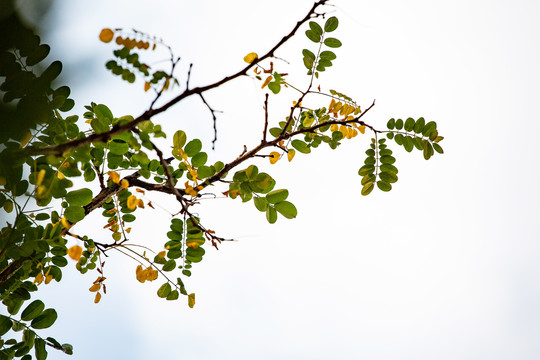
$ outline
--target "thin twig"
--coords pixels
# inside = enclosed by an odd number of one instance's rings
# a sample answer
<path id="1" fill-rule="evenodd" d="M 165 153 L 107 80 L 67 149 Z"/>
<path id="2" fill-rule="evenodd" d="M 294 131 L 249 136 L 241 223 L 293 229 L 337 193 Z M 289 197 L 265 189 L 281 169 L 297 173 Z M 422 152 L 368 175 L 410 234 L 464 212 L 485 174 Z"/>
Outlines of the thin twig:
<path id="1" fill-rule="evenodd" d="M 214 138 L 212 141 L 212 147 L 213 151 L 215 148 L 215 144 L 217 140 L 217 118 L 215 114 L 217 112 L 222 113 L 222 111 L 216 110 L 211 107 L 205 99 L 203 95 L 200 92 L 199 95 L 203 102 L 207 107 L 210 111 L 212 115 L 213 120 Z"/>
<path id="2" fill-rule="evenodd" d="M 262 142 L 266 142 L 267 131 L 268 127 L 268 103 L 269 95 L 267 92 L 265 95 L 264 109 L 265 113 L 265 122 L 263 132 L 263 138 Z"/>

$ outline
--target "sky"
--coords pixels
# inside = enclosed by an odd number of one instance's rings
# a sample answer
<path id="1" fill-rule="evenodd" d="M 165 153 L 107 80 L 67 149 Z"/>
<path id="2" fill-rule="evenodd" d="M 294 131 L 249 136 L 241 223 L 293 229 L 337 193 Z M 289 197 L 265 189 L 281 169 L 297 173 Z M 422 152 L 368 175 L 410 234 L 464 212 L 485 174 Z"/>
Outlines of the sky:
<path id="1" fill-rule="evenodd" d="M 290 163 L 282 160 L 271 166 L 265 158 L 252 162 L 277 180 L 276 188 L 286 188 L 299 211 L 298 218 L 270 225 L 252 204 L 228 199 L 206 200 L 197 210 L 209 228 L 238 241 L 222 244 L 218 252 L 207 246 L 207 254 L 186 284 L 196 295 L 197 305 L 191 310 L 184 301 L 164 302 L 154 294 L 161 283 L 141 284 L 134 279 L 136 263 L 114 253 L 106 260 L 107 293 L 97 306 L 88 290 L 94 277 L 65 270 L 64 281 L 41 288 L 40 296 L 59 311 L 59 319 L 50 331 L 59 341 L 74 344 L 77 359 L 323 359 L 537 359 L 540 355 L 540 285 L 538 281 L 540 246 L 537 133 L 540 129 L 537 107 L 540 96 L 540 3 L 532 0 L 372 1 L 333 0 L 324 10 L 341 20 L 336 35 L 343 43 L 333 67 L 319 77 L 322 90 L 334 89 L 352 97 L 366 109 L 376 98 L 376 104 L 363 120 L 381 129 L 389 118 L 423 117 L 437 122 L 445 153 L 426 161 L 420 152 L 408 153 L 392 142 L 400 177 L 390 193 L 375 192 L 363 198 L 358 173 L 370 140 L 367 134 L 347 141 L 335 151 L 319 148 L 307 157 L 300 154 Z M 74 113 L 92 101 L 107 104 L 116 116 L 141 114 L 152 100 L 140 81 L 131 86 L 109 74 L 103 65 L 110 57 L 111 46 L 99 42 L 97 36 L 103 27 L 129 27 L 160 36 L 181 57 L 179 77 L 183 85 L 190 62 L 194 64 L 190 81 L 192 86 L 209 84 L 242 68 L 244 55 L 253 51 L 261 54 L 275 45 L 310 8 L 312 1 L 246 1 L 95 1 L 56 2 L 47 17 L 45 41 L 52 45 L 52 55 L 63 61 L 65 75 L 77 104 Z M 212 118 L 200 99 L 189 99 L 154 120 L 170 132 L 183 129 L 190 138 L 201 138 L 211 161 L 232 159 L 259 141 L 264 122 L 264 91 L 257 80 L 243 78 L 209 93 L 206 99 L 219 113 L 217 150 L 211 151 Z M 157 249 L 163 244 L 172 212 L 179 211 L 175 202 L 149 193 L 146 197 L 164 208 L 153 212 L 147 208 L 134 228 L 133 241 Z M 313 44 L 301 32 L 279 52 L 275 65 L 290 75 L 291 82 L 306 86 L 300 50 Z M 295 93 L 286 91 L 269 98 L 270 122 L 282 121 Z M 109 236 L 94 230 L 104 222 L 97 215 L 77 230 L 97 238 Z M 52 359 L 62 359 L 61 354 L 50 353 Z"/>

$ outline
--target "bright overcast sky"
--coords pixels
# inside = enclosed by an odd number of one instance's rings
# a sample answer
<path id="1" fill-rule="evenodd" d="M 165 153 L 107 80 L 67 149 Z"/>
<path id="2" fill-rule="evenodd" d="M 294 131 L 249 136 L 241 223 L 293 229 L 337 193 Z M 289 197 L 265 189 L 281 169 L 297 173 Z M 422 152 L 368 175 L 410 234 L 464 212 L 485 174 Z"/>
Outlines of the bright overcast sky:
<path id="1" fill-rule="evenodd" d="M 361 196 L 358 172 L 371 137 L 367 134 L 347 141 L 336 151 L 320 148 L 308 156 L 298 154 L 291 164 L 281 161 L 271 167 L 265 158 L 253 162 L 276 178 L 276 188 L 287 188 L 299 212 L 298 218 L 269 225 L 251 203 L 222 199 L 205 201 L 198 209 L 203 222 L 223 236 L 238 239 L 215 251 L 208 246 L 204 261 L 195 265 L 187 290 L 197 293 L 197 305 L 191 310 L 182 297 L 179 302 L 165 302 L 154 294 L 161 283 L 141 284 L 135 280 L 135 262 L 112 254 L 105 265 L 108 292 L 97 306 L 88 290 L 95 275 L 80 276 L 73 267 L 62 283 L 42 287 L 40 296 L 59 311 L 59 319 L 49 334 L 74 345 L 77 359 L 370 359 L 536 359 L 540 358 L 539 199 L 536 135 L 540 129 L 538 106 L 540 98 L 540 2 L 532 0 L 380 1 L 334 0 L 335 7 L 325 7 L 341 20 L 335 36 L 344 42 L 334 66 L 320 77 L 322 90 L 335 89 L 352 97 L 365 108 L 376 98 L 376 105 L 363 119 L 381 129 L 390 117 L 424 117 L 437 122 L 445 154 L 425 161 L 420 152 L 408 153 L 393 143 L 400 178 L 390 193 L 375 191 L 368 197 Z M 274 45 L 309 10 L 312 1 L 81 1 L 57 2 L 48 20 L 51 30 L 46 39 L 63 62 L 79 110 L 91 101 L 107 104 L 116 116 L 141 113 L 152 99 L 142 92 L 142 83 L 128 85 L 106 72 L 103 65 L 110 57 L 111 46 L 99 43 L 97 36 L 102 27 L 131 27 L 162 37 L 182 59 L 181 69 L 194 62 L 191 85 L 207 85 L 243 67 L 242 57 L 252 50 L 261 54 Z M 215 153 L 210 150 L 211 116 L 199 99 L 185 102 L 155 120 L 171 131 L 183 128 L 190 138 L 201 137 L 211 160 L 231 161 L 246 146 L 257 144 L 262 130 L 264 92 L 257 81 L 245 78 L 210 93 L 207 100 L 219 111 L 219 138 Z M 161 250 L 171 213 L 179 210 L 176 203 L 148 193 L 147 197 L 167 209 L 141 213 L 132 233 L 135 242 Z M 302 33 L 277 54 L 291 63 L 274 62 L 305 87 L 300 51 L 313 45 Z M 270 117 L 274 123 L 283 119 L 294 94 L 286 92 L 270 98 Z M 109 239 L 108 233 L 93 232 L 105 223 L 98 215 L 78 231 L 97 239 Z M 185 72 L 179 72 L 180 82 L 185 83 Z M 51 359 L 64 358 L 52 352 Z"/>

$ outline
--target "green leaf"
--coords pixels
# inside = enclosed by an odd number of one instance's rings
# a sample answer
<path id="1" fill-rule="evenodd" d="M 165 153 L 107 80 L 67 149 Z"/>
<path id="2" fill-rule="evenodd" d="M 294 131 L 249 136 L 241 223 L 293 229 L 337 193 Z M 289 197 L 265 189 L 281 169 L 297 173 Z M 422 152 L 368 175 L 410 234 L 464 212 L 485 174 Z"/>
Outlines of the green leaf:
<path id="1" fill-rule="evenodd" d="M 431 144 L 427 141 L 426 141 L 424 145 L 424 149 L 423 151 L 424 157 L 427 161 L 434 153 L 433 148 Z"/>
<path id="2" fill-rule="evenodd" d="M 283 130 L 284 129 L 278 128 L 271 128 L 269 131 L 272 136 L 277 137 L 280 135 Z"/>
<path id="3" fill-rule="evenodd" d="M 71 223 L 75 223 L 84 219 L 85 215 L 85 211 L 83 207 L 79 206 L 70 206 L 65 210 L 64 214 L 67 220 L 71 222 Z"/>
<path id="4" fill-rule="evenodd" d="M 377 187 L 381 190 L 387 192 L 391 190 L 392 188 L 391 184 L 385 181 L 381 180 L 377 182 Z"/>
<path id="5" fill-rule="evenodd" d="M 304 57 L 312 60 L 312 63 L 315 59 L 315 55 L 311 51 L 307 49 L 304 49 L 303 48 L 302 53 L 304 56 Z"/>
<path id="6" fill-rule="evenodd" d="M 310 20 L 309 25 L 310 29 L 315 33 L 320 36 L 321 34 L 322 36 L 323 31 L 321 27 L 318 23 L 311 21 Z"/>
<path id="7" fill-rule="evenodd" d="M 342 46 L 342 42 L 335 38 L 327 38 L 324 40 L 324 44 L 329 47 L 332 48 L 338 48 Z"/>
<path id="8" fill-rule="evenodd" d="M 297 139 L 293 140 L 292 139 L 291 146 L 294 148 L 298 151 L 302 153 L 306 154 L 311 152 L 311 150 L 307 145 L 306 143 L 301 140 Z"/>
<path id="9" fill-rule="evenodd" d="M 374 165 L 376 162 L 375 157 L 367 157 L 364 162 L 365 165 Z"/>
<path id="10" fill-rule="evenodd" d="M 266 211 L 266 215 L 267 221 L 271 224 L 275 223 L 277 220 L 277 213 L 273 206 L 269 206 Z"/>
<path id="11" fill-rule="evenodd" d="M 403 120 L 401 119 L 397 119 L 395 123 L 395 127 L 397 130 L 401 130 L 403 127 Z"/>
<path id="12" fill-rule="evenodd" d="M 177 231 L 170 231 L 168 232 L 167 233 L 167 237 L 172 240 L 176 240 L 178 241 L 182 240 L 182 233 Z"/>
<path id="13" fill-rule="evenodd" d="M 130 145 L 125 142 L 118 140 L 114 140 L 110 142 L 109 143 L 109 151 L 114 154 L 117 155 L 122 155 L 128 152 L 129 150 L 129 146 Z"/>
<path id="14" fill-rule="evenodd" d="M 203 166 L 205 165 L 198 167 L 197 171 L 199 179 L 204 179 L 212 176 L 216 173 L 215 168 L 214 166 Z"/>
<path id="15" fill-rule="evenodd" d="M 411 152 L 413 150 L 414 146 L 412 138 L 409 136 L 405 136 L 404 138 L 403 145 L 405 149 L 407 152 Z"/>
<path id="16" fill-rule="evenodd" d="M 327 32 L 331 32 L 337 29 L 339 22 L 337 18 L 335 17 L 331 17 L 325 22 L 324 29 Z"/>
<path id="17" fill-rule="evenodd" d="M 55 310 L 53 309 L 45 309 L 40 315 L 33 319 L 30 326 L 34 328 L 35 329 L 42 329 L 47 328 L 54 324 L 57 318 L 57 314 Z"/>
<path id="18" fill-rule="evenodd" d="M 136 216 L 132 214 L 125 214 L 122 216 L 122 220 L 126 222 L 133 222 L 136 218 Z"/>
<path id="19" fill-rule="evenodd" d="M 280 91 L 281 87 L 280 83 L 276 81 L 273 81 L 268 84 L 268 88 L 275 94 L 278 94 Z"/>
<path id="20" fill-rule="evenodd" d="M 395 163 L 396 159 L 393 156 L 389 155 L 385 155 L 387 156 L 383 156 L 380 158 L 380 162 L 383 164 L 391 164 Z"/>
<path id="21" fill-rule="evenodd" d="M 439 144 L 435 143 L 432 144 L 432 145 L 435 151 L 440 154 L 443 154 L 444 152 L 442 148 Z"/>
<path id="22" fill-rule="evenodd" d="M 368 174 L 372 174 L 374 172 L 375 168 L 373 165 L 365 165 L 361 167 L 358 172 L 358 175 L 363 176 L 364 176 Z"/>
<path id="23" fill-rule="evenodd" d="M 421 133 L 425 125 L 425 121 L 423 117 L 420 117 L 416 122 L 415 126 L 414 127 L 414 132 L 417 133 Z"/>
<path id="24" fill-rule="evenodd" d="M 91 190 L 87 188 L 83 188 L 83 189 L 76 190 L 68 192 L 65 197 L 67 202 L 71 205 L 76 206 L 84 206 L 90 203 L 93 197 L 93 194 Z"/>
<path id="25" fill-rule="evenodd" d="M 419 150 L 423 150 L 424 144 L 424 140 L 419 137 L 414 137 L 413 139 L 413 143 L 415 147 Z"/>
<path id="26" fill-rule="evenodd" d="M 0 314 L 0 336 L 1 336 L 8 332 L 11 328 L 13 324 L 13 322 L 9 317 Z"/>
<path id="27" fill-rule="evenodd" d="M 112 113 L 111 111 L 106 105 L 102 104 L 98 104 L 95 108 L 94 111 L 97 117 L 100 118 L 105 118 L 111 123 L 114 118 Z"/>
<path id="28" fill-rule="evenodd" d="M 72 355 L 73 353 L 73 346 L 70 344 L 62 344 L 62 350 L 65 354 Z"/>
<path id="29" fill-rule="evenodd" d="M 369 195 L 372 191 L 374 187 L 374 183 L 372 182 L 367 182 L 363 187 L 361 191 L 361 194 L 365 196 Z"/>
<path id="30" fill-rule="evenodd" d="M 204 165 L 207 161 L 208 155 L 204 152 L 199 152 L 199 153 L 195 155 L 192 159 L 192 166 L 196 168 L 200 168 L 199 167 Z"/>
<path id="31" fill-rule="evenodd" d="M 46 360 L 48 354 L 47 353 L 45 346 L 46 345 L 45 341 L 41 338 L 37 338 L 34 345 L 36 360 Z"/>
<path id="32" fill-rule="evenodd" d="M 303 60 L 305 67 L 309 70 L 311 70 L 313 66 L 314 62 L 314 60 L 310 58 L 306 57 L 304 57 Z M 279 129 L 279 131 L 278 135 L 274 135 L 274 137 L 277 137 L 282 130 L 283 129 Z M 272 135 L 272 130 L 271 133 Z"/>
<path id="33" fill-rule="evenodd" d="M 398 169 L 393 165 L 389 164 L 382 164 L 380 167 L 381 172 L 387 172 L 391 173 L 396 174 L 398 173 Z"/>
<path id="34" fill-rule="evenodd" d="M 362 186 L 366 185 L 367 183 L 371 183 L 375 182 L 376 179 L 375 174 L 367 174 L 362 178 L 361 183 Z"/>
<path id="35" fill-rule="evenodd" d="M 274 205 L 276 211 L 277 211 L 285 217 L 289 219 L 295 218 L 297 215 L 297 210 L 295 206 L 291 203 L 287 201 L 282 201 L 275 204 Z"/>
<path id="36" fill-rule="evenodd" d="M 398 178 L 396 174 L 391 172 L 382 172 L 379 174 L 379 178 L 384 181 L 388 183 L 393 183 L 397 182 Z"/>
<path id="37" fill-rule="evenodd" d="M 170 259 L 164 264 L 162 270 L 166 272 L 171 271 L 176 268 L 176 263 L 174 259 Z"/>
<path id="38" fill-rule="evenodd" d="M 320 42 L 321 38 L 321 35 L 316 33 L 315 31 L 311 30 L 307 30 L 305 33 L 308 38 L 309 39 L 314 42 L 316 43 Z"/>
<path id="39" fill-rule="evenodd" d="M 62 63 L 59 61 L 54 61 L 54 62 L 50 64 L 48 68 L 44 71 L 40 77 L 40 81 L 41 80 L 45 82 L 50 82 L 56 78 L 61 73 L 62 69 Z"/>
<path id="40" fill-rule="evenodd" d="M 396 123 L 394 118 L 391 118 L 387 123 L 387 128 L 391 130 L 393 130 L 395 126 Z"/>
<path id="41" fill-rule="evenodd" d="M 179 294 L 178 290 L 173 290 L 167 295 L 166 300 L 177 300 L 179 298 Z"/>
<path id="42" fill-rule="evenodd" d="M 284 201 L 288 196 L 288 190 L 284 189 L 279 189 L 281 190 L 276 190 L 269 192 L 266 196 L 267 201 L 272 204 L 275 204 L 279 202 Z"/>
<path id="43" fill-rule="evenodd" d="M 67 259 L 65 257 L 61 256 L 53 256 L 52 259 L 51 258 L 53 264 L 57 266 L 62 267 L 66 266 L 68 263 Z"/>
<path id="44" fill-rule="evenodd" d="M 181 130 L 177 130 L 179 131 L 176 131 L 173 137 L 173 145 L 175 149 L 181 149 L 185 144 L 187 140 L 187 137 L 185 132 Z"/>
<path id="45" fill-rule="evenodd" d="M 330 61 L 336 59 L 336 54 L 331 51 L 324 51 L 320 53 L 320 58 L 325 60 L 329 60 Z"/>
<path id="46" fill-rule="evenodd" d="M 415 120 L 413 118 L 409 117 L 405 122 L 404 125 L 404 129 L 409 132 L 413 130 L 415 126 Z"/>
<path id="47" fill-rule="evenodd" d="M 253 199 L 255 207 L 259 210 L 259 211 L 264 212 L 267 210 L 268 206 L 268 201 L 266 198 L 262 197 L 254 197 Z"/>
<path id="48" fill-rule="evenodd" d="M 184 149 L 185 153 L 190 157 L 194 156 L 200 152 L 202 148 L 202 142 L 198 139 L 194 139 L 189 142 L 186 145 Z"/>
<path id="49" fill-rule="evenodd" d="M 171 290 L 171 286 L 168 282 L 166 283 L 165 283 L 158 289 L 157 294 L 160 298 L 165 298 L 170 294 Z"/>
<path id="50" fill-rule="evenodd" d="M 428 136 L 436 129 L 436 123 L 432 121 L 431 121 L 426 124 L 425 125 L 422 131 L 422 134 L 427 137 Z"/>
<path id="51" fill-rule="evenodd" d="M 26 60 L 26 65 L 28 66 L 32 66 L 40 62 L 44 59 L 46 58 L 50 51 L 50 46 L 45 44 L 42 44 L 34 50 L 31 55 L 28 56 Z"/>

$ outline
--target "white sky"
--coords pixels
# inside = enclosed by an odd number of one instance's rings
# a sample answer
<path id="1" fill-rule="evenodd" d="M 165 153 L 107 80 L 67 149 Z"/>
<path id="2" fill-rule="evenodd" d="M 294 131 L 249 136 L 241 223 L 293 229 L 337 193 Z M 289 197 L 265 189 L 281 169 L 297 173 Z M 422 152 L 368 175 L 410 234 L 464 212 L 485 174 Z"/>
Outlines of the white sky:
<path id="1" fill-rule="evenodd" d="M 74 345 L 77 359 L 362 359 L 537 359 L 540 355 L 539 225 L 538 152 L 535 142 L 540 122 L 537 108 L 540 97 L 540 3 L 534 0 L 456 1 L 372 1 L 334 0 L 335 8 L 326 7 L 341 19 L 336 35 L 343 43 L 334 66 L 321 76 L 320 87 L 344 92 L 366 107 L 376 98 L 377 104 L 364 119 L 382 129 L 390 117 L 423 117 L 437 122 L 445 153 L 426 162 L 419 151 L 409 154 L 393 143 L 400 179 L 389 194 L 375 191 L 368 197 L 361 197 L 358 171 L 371 138 L 367 135 L 347 141 L 336 151 L 319 148 L 307 157 L 299 153 L 291 164 L 281 161 L 272 166 L 262 158 L 254 163 L 272 174 L 279 188 L 287 188 L 299 212 L 298 218 L 269 225 L 253 205 L 231 200 L 208 201 L 199 209 L 203 222 L 223 236 L 237 238 L 239 242 L 223 244 L 217 253 L 208 246 L 203 262 L 195 265 L 187 288 L 197 294 L 197 306 L 190 310 L 184 300 L 166 303 L 154 294 L 161 282 L 142 285 L 135 280 L 135 262 L 111 255 L 106 264 L 108 293 L 97 306 L 88 290 L 94 275 L 66 274 L 64 282 L 41 289 L 47 305 L 56 307 L 61 317 L 49 333 Z M 111 47 L 98 42 L 97 35 L 102 27 L 131 27 L 163 37 L 182 58 L 182 67 L 193 61 L 192 85 L 206 85 L 243 67 L 242 57 L 251 50 L 262 54 L 279 40 L 308 10 L 312 1 L 158 1 L 69 1 L 56 4 L 49 41 L 71 79 L 77 110 L 91 101 L 108 104 L 115 115 L 138 115 L 152 99 L 142 92 L 142 84 L 128 85 L 108 74 L 103 65 L 110 57 Z M 201 137 L 211 160 L 231 160 L 246 146 L 257 144 L 263 125 L 262 92 L 258 83 L 246 78 L 208 94 L 212 106 L 225 112 L 219 116 L 219 139 L 216 152 L 210 151 L 211 116 L 199 100 L 186 101 L 156 120 L 171 132 L 182 127 L 190 138 Z M 170 217 L 167 213 L 146 211 L 149 220 L 136 222 L 134 241 L 159 249 L 165 238 Z M 302 33 L 278 54 L 293 64 L 276 63 L 303 87 L 301 49 L 313 45 Z M 270 116 L 274 122 L 282 120 L 293 93 L 270 97 Z M 173 213 L 179 209 L 173 202 L 147 195 Z M 103 222 L 97 215 L 91 224 L 78 230 L 91 232 Z M 63 358 L 51 352 L 51 359 Z"/>

